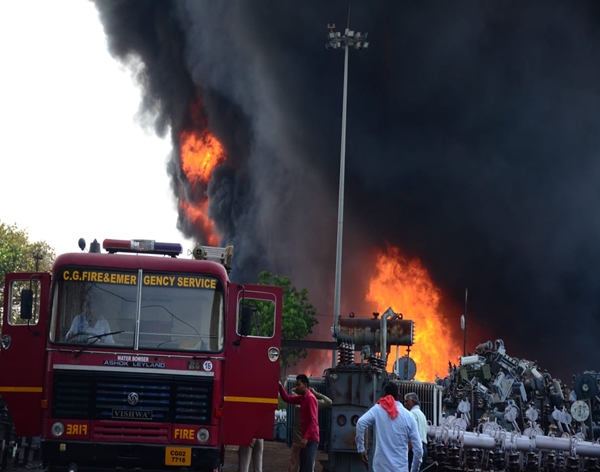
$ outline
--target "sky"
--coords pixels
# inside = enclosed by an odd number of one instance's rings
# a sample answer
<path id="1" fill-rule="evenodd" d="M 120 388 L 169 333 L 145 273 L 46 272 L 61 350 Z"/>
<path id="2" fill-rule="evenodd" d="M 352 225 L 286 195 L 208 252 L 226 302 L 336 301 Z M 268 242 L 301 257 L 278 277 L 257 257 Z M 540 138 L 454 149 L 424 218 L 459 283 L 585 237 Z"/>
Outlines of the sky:
<path id="1" fill-rule="evenodd" d="M 600 330 L 599 219 L 600 80 L 598 2 L 522 2 L 518 0 L 432 2 L 352 1 L 351 27 L 370 34 L 368 51 L 350 51 L 341 312 L 367 316 L 390 306 L 417 321 L 417 334 L 431 317 L 402 300 L 365 302 L 373 282 L 382 273 L 379 254 L 398 268 L 389 279 L 392 293 L 404 295 L 422 286 L 402 259 L 419 261 L 439 291 L 442 326 L 457 326 L 468 286 L 469 347 L 490 339 L 503 339 L 512 356 L 534 360 L 566 380 L 574 372 L 597 367 L 597 334 Z M 196 203 L 206 195 L 209 213 L 222 240 L 235 245 L 233 280 L 250 281 L 261 269 L 290 277 L 298 287 L 306 287 L 320 314 L 331 313 L 335 247 L 343 67 L 343 55 L 323 47 L 328 24 L 346 25 L 349 0 L 304 0 L 282 0 L 265 5 L 265 0 L 118 2 L 96 1 L 112 57 L 127 65 L 132 55 L 143 64 L 144 106 L 160 136 L 168 123 L 177 146 L 181 137 L 210 130 L 226 150 L 226 161 L 215 168 L 207 185 L 190 178 L 177 152 L 171 162 L 172 184 L 183 202 Z M 188 224 L 185 233 L 200 240 L 199 225 Z M 574 321 L 567 334 L 562 327 L 567 319 Z"/>
<path id="2" fill-rule="evenodd" d="M 176 228 L 177 213 L 166 170 L 166 164 L 171 147 L 168 139 L 159 139 L 152 130 L 145 130 L 136 118 L 141 94 L 128 71 L 108 54 L 106 38 L 93 3 L 80 0 L 0 2 L 0 53 L 3 63 L 0 86 L 0 221 L 27 231 L 31 241 L 45 240 L 58 253 L 79 251 L 78 241 L 82 236 L 88 244 L 96 238 L 100 243 L 106 238 L 125 239 L 139 238 L 181 243 L 185 251 L 193 246 Z"/>

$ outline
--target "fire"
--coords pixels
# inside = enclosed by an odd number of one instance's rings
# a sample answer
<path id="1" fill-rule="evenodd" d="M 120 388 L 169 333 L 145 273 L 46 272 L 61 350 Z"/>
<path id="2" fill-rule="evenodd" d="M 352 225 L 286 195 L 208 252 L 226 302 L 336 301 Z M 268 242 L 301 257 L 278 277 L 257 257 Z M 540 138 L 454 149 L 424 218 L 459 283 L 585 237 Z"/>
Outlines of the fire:
<path id="1" fill-rule="evenodd" d="M 192 185 L 199 182 L 206 186 L 210 180 L 213 169 L 218 165 L 225 161 L 225 154 L 222 145 L 212 133 L 206 129 L 202 131 L 183 131 L 180 136 L 181 166 L 184 173 Z"/>
<path id="2" fill-rule="evenodd" d="M 194 125 L 193 129 L 183 130 L 180 134 L 180 143 L 181 169 L 191 186 L 192 194 L 201 196 L 198 201 L 191 202 L 181 198 L 179 202 L 180 209 L 184 214 L 187 220 L 200 230 L 205 237 L 208 245 L 219 245 L 220 237 L 217 232 L 213 221 L 209 218 L 208 213 L 209 200 L 206 191 L 214 169 L 220 164 L 226 161 L 225 151 L 221 143 L 209 130 L 205 119 L 202 114 L 200 103 L 193 103 L 190 108 L 190 118 Z"/>
<path id="3" fill-rule="evenodd" d="M 440 311 L 440 292 L 433 283 L 426 269 L 417 258 L 410 260 L 403 256 L 398 248 L 388 247 L 386 251 L 379 254 L 376 266 L 376 275 L 370 280 L 369 289 L 366 300 L 375 303 L 381 313 L 391 306 L 394 311 L 402 313 L 405 319 L 413 320 L 415 327 L 415 340 L 410 354 L 417 366 L 416 379 L 422 381 L 434 381 L 436 375 L 444 377 L 447 371 L 448 361 L 455 359 L 461 354 L 461 348 L 451 334 L 444 317 Z M 392 368 L 396 357 L 393 347 L 389 359 L 388 371 Z M 404 355 L 400 346 L 400 356 Z"/>
<path id="4" fill-rule="evenodd" d="M 219 246 L 220 238 L 217 234 L 213 221 L 208 216 L 208 200 L 206 200 L 198 206 L 189 203 L 184 200 L 179 201 L 180 208 L 185 214 L 188 220 L 196 227 L 200 229 L 207 239 L 206 243 L 210 246 Z"/>

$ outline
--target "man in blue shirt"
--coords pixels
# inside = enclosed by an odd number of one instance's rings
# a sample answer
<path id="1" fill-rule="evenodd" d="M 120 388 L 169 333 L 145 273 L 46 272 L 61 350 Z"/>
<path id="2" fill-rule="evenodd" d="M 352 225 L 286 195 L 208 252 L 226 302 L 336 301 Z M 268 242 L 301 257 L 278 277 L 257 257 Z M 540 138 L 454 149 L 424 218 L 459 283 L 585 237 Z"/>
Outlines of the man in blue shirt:
<path id="1" fill-rule="evenodd" d="M 364 444 L 364 437 L 366 429 L 370 426 L 374 426 L 375 438 L 375 451 L 373 459 L 373 472 L 409 472 L 409 467 L 408 458 L 409 442 L 412 443 L 413 459 L 410 472 L 418 472 L 423 451 L 416 421 L 414 417 L 398 400 L 398 385 L 391 382 L 384 386 L 384 396 L 371 408 L 359 418 L 356 428 L 356 441 L 357 449 L 363 462 L 368 465 L 368 457 Z"/>

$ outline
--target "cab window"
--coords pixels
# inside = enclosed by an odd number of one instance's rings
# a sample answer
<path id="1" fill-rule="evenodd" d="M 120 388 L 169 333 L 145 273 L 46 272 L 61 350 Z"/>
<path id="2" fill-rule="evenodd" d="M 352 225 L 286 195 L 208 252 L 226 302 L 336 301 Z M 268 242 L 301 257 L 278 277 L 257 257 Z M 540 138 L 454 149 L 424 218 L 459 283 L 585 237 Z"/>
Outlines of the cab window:
<path id="1" fill-rule="evenodd" d="M 162 349 L 192 351 L 208 351 L 213 352 L 222 350 L 224 341 L 224 307 L 222 286 L 218 278 L 205 276 L 185 274 L 157 274 L 145 272 L 143 278 L 140 324 L 139 347 L 146 349 Z"/>
<path id="2" fill-rule="evenodd" d="M 62 270 L 57 275 L 54 293 L 50 337 L 53 342 L 86 346 L 92 344 L 101 347 L 115 346 L 130 349 L 215 352 L 223 349 L 224 337 L 224 308 L 222 284 L 217 278 L 195 274 L 163 273 L 148 271 L 135 271 L 71 267 Z"/>
<path id="3" fill-rule="evenodd" d="M 54 295 L 50 335 L 50 341 L 84 345 L 94 344 L 99 346 L 114 345 L 133 347 L 135 332 L 137 285 L 137 273 L 133 271 L 111 271 L 86 268 L 69 268 L 58 272 Z"/>
<path id="4" fill-rule="evenodd" d="M 31 279 L 33 280 L 15 280 L 11 282 L 9 290 L 10 290 L 10 302 L 9 306 L 10 312 L 8 318 L 8 323 L 11 325 L 36 325 L 39 319 L 40 311 L 41 284 L 39 280 Z M 32 291 L 32 315 L 31 319 L 25 319 L 21 318 L 21 294 L 24 289 Z"/>
<path id="5" fill-rule="evenodd" d="M 262 300 L 247 298 L 241 298 L 238 304 L 237 333 L 240 336 L 243 332 L 243 317 L 242 315 L 245 311 L 250 318 L 249 323 L 249 336 L 272 338 L 274 333 L 275 313 L 275 302 L 268 300 Z"/>

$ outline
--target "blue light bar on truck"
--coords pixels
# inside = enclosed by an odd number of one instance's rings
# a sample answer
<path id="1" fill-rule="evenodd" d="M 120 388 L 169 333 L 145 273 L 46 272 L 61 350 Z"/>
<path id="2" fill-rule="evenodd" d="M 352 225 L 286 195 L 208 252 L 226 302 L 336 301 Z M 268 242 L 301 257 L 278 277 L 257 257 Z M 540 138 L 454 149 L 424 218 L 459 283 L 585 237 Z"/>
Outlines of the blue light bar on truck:
<path id="1" fill-rule="evenodd" d="M 182 248 L 181 244 L 175 243 L 170 243 L 156 242 L 153 240 L 143 240 L 139 239 L 135 240 L 127 240 L 105 239 L 103 242 L 103 249 L 110 253 L 122 252 L 156 254 L 167 255 L 174 257 L 182 253 Z"/>

